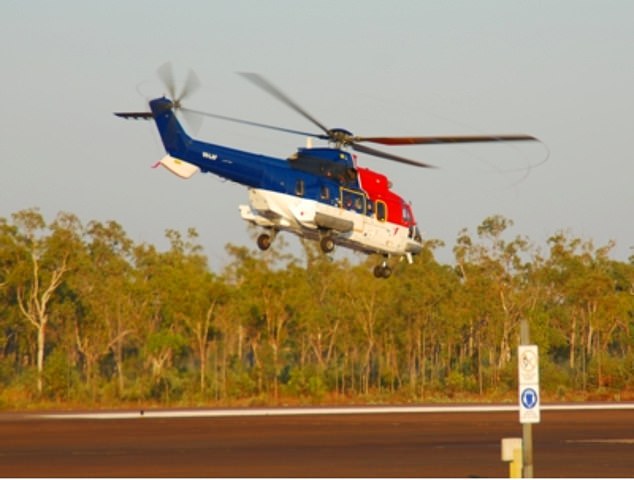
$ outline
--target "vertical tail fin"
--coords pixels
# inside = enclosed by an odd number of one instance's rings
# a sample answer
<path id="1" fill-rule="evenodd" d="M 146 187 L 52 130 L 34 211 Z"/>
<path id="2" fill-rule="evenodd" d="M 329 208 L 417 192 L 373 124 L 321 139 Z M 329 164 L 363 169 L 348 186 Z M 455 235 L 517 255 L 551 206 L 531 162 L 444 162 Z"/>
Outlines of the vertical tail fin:
<path id="1" fill-rule="evenodd" d="M 150 101 L 150 107 L 166 151 L 172 156 L 178 158 L 184 158 L 188 146 L 192 140 L 185 131 L 174 113 L 174 103 L 165 97 Z"/>

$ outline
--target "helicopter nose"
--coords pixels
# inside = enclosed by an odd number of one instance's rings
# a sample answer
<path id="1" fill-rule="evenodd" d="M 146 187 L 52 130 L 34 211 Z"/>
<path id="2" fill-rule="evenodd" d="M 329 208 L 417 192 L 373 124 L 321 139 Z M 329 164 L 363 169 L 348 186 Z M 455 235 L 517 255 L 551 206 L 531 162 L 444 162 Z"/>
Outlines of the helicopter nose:
<path id="1" fill-rule="evenodd" d="M 411 225 L 410 228 L 409 237 L 422 246 L 422 236 L 420 232 L 420 231 L 416 225 Z"/>
<path id="2" fill-rule="evenodd" d="M 410 241 L 407 249 L 410 255 L 416 255 L 420 253 L 423 249 L 423 245 L 422 236 L 417 226 L 414 225 L 410 227 L 410 231 L 409 235 Z"/>

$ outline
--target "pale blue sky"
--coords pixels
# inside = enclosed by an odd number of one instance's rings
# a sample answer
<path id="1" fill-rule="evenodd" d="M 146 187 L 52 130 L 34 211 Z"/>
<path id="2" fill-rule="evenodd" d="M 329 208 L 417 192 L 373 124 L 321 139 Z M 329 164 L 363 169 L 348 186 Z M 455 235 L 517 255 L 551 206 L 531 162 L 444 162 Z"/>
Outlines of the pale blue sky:
<path id="1" fill-rule="evenodd" d="M 187 101 L 189 107 L 302 130 L 312 130 L 307 121 L 234 73 L 250 70 L 265 75 L 329 127 L 343 127 L 362 135 L 529 133 L 543 140 L 551 154 L 545 164 L 546 149 L 539 144 L 403 147 L 390 150 L 442 167 L 431 172 L 360 155 L 359 163 L 388 174 L 397 192 L 412 202 L 419 225 L 428 238 L 442 239 L 449 245 L 437 253 L 441 261 L 452 262 L 451 248 L 461 227 L 474 230 L 488 215 L 500 214 L 515 221 L 509 235 L 525 235 L 538 246 L 544 246 L 548 237 L 561 229 L 601 246 L 615 239 L 614 259 L 625 260 L 634 253 L 634 163 L 631 140 L 634 135 L 634 2 L 624 0 L 496 1 L 326 1 L 28 1 L 0 0 L 0 58 L 2 69 L 0 136 L 0 217 L 37 205 L 50 221 L 60 211 L 74 212 L 83 220 L 118 220 L 132 239 L 165 246 L 164 229 L 196 227 L 214 269 L 226 264 L 225 243 L 253 246 L 237 208 L 248 199 L 245 188 L 203 174 L 184 182 L 163 170 L 149 168 L 164 154 L 153 125 L 115 119 L 112 111 L 145 109 L 145 99 L 165 93 L 156 76 L 156 68 L 170 59 L 182 79 L 191 66 L 204 86 Z M 283 157 L 305 143 L 303 138 L 206 119 L 197 137 L 236 147 Z"/>

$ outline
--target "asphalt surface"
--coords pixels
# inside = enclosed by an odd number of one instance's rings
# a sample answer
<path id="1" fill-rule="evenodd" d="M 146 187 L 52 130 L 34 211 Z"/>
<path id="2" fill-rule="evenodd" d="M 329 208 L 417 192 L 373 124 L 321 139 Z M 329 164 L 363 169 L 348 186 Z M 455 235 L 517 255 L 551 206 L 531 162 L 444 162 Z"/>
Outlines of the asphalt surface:
<path id="1" fill-rule="evenodd" d="M 5 477 L 473 477 L 508 477 L 509 465 L 502 462 L 500 442 L 503 437 L 522 437 L 517 412 L 483 413 L 412 413 L 237 417 L 203 418 L 153 418 L 148 416 L 128 419 L 43 419 L 35 415 L 0 414 L 0 476 Z M 534 473 L 536 477 L 634 477 L 634 410 L 594 410 L 590 411 L 542 411 L 540 424 L 533 425 L 534 453 Z"/>

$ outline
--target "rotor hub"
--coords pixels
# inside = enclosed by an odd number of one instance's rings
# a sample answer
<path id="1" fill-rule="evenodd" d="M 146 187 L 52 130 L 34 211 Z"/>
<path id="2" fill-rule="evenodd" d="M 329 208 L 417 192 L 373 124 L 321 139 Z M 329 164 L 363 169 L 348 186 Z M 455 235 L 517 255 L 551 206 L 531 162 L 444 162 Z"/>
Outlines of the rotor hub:
<path id="1" fill-rule="evenodd" d="M 331 141 L 337 145 L 340 146 L 344 145 L 348 145 L 354 141 L 354 136 L 349 130 L 341 128 L 335 128 L 328 130 L 328 134 Z"/>

